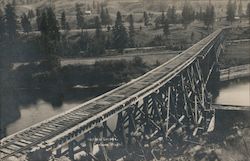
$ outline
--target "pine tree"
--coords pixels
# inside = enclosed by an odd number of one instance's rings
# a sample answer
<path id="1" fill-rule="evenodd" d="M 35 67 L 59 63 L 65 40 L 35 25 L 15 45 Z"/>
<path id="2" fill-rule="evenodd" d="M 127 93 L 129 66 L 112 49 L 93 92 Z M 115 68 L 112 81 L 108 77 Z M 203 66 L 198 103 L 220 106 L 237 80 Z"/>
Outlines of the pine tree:
<path id="1" fill-rule="evenodd" d="M 149 20 L 149 19 L 148 15 L 146 11 L 145 10 L 143 15 L 144 21 L 144 25 L 147 26 L 148 26 Z"/>
<path id="2" fill-rule="evenodd" d="M 129 26 L 129 47 L 135 47 L 135 42 L 134 38 L 135 34 L 134 25 L 133 15 L 131 13 L 128 18 Z"/>
<path id="3" fill-rule="evenodd" d="M 102 5 L 101 7 L 101 11 L 100 16 L 102 25 L 105 25 L 106 27 L 107 23 L 106 17 L 107 18 L 105 10 L 104 12 L 104 8 Z"/>
<path id="4" fill-rule="evenodd" d="M 235 9 L 234 5 L 231 0 L 229 0 L 227 6 L 227 20 L 231 22 L 232 23 L 234 21 L 235 17 Z"/>
<path id="5" fill-rule="evenodd" d="M 67 38 L 67 34 L 62 34 L 61 38 L 60 47 L 60 55 L 64 55 L 62 56 L 66 55 L 70 55 L 69 54 L 71 50 L 70 51 L 69 39 Z"/>
<path id="6" fill-rule="evenodd" d="M 42 15 L 41 11 L 38 9 L 36 9 L 36 19 L 37 27 L 38 31 L 41 31 L 41 27 Z"/>
<path id="7" fill-rule="evenodd" d="M 83 29 L 84 27 L 84 17 L 83 12 L 82 12 L 79 4 L 76 4 L 76 12 L 77 26 L 78 28 Z"/>
<path id="8" fill-rule="evenodd" d="M 194 32 L 192 32 L 190 36 L 191 41 L 195 40 L 194 39 Z"/>
<path id="9" fill-rule="evenodd" d="M 203 21 L 203 17 L 204 17 L 202 8 L 201 6 L 197 16 L 197 19 L 201 21 L 202 19 Z"/>
<path id="10" fill-rule="evenodd" d="M 16 0 L 12 0 L 12 6 L 16 6 L 17 2 L 16 4 Z"/>
<path id="11" fill-rule="evenodd" d="M 204 23 L 207 27 L 208 28 L 211 26 L 213 26 L 215 19 L 215 15 L 214 6 L 211 4 L 209 4 L 206 9 L 206 12 L 204 14 L 204 18 L 203 19 Z"/>
<path id="12" fill-rule="evenodd" d="M 237 10 L 237 4 L 236 0 L 234 0 L 233 6 L 235 14 L 236 14 Z"/>
<path id="13" fill-rule="evenodd" d="M 113 26 L 112 35 L 113 47 L 119 51 L 117 52 L 123 52 L 123 49 L 127 47 L 128 39 L 128 35 L 126 31 L 126 29 L 123 24 L 122 21 L 122 17 L 120 12 L 118 10 L 117 15 L 114 27 Z"/>
<path id="14" fill-rule="evenodd" d="M 98 0 L 96 7 L 97 13 L 98 14 L 100 14 L 100 4 Z"/>
<path id="15" fill-rule="evenodd" d="M 102 5 L 101 10 L 100 16 L 102 25 L 108 26 L 107 25 L 111 24 L 111 20 L 107 7 L 105 11 L 103 6 Z"/>
<path id="16" fill-rule="evenodd" d="M 169 23 L 167 18 L 164 23 L 163 30 L 164 36 L 166 37 L 170 34 L 169 27 Z"/>
<path id="17" fill-rule="evenodd" d="M 171 21 L 172 8 L 170 6 L 167 11 L 167 16 L 166 16 L 169 21 L 170 23 Z"/>
<path id="18" fill-rule="evenodd" d="M 105 47 L 106 49 L 110 49 L 112 46 L 111 38 L 108 34 L 106 41 L 105 42 Z"/>
<path id="19" fill-rule="evenodd" d="M 91 42 L 90 37 L 88 34 L 88 32 L 83 32 L 85 33 L 81 32 L 79 42 L 78 41 L 81 52 L 82 51 L 88 52 L 90 44 L 89 43 Z"/>
<path id="20" fill-rule="evenodd" d="M 24 32 L 27 33 L 32 31 L 31 23 L 30 22 L 27 15 L 24 13 L 21 18 L 21 24 Z"/>
<path id="21" fill-rule="evenodd" d="M 204 14 L 204 19 L 203 19 L 205 26 L 207 26 L 208 29 L 209 27 L 209 16 L 208 18 L 210 10 L 209 6 L 208 5 Z"/>
<path id="22" fill-rule="evenodd" d="M 65 12 L 64 10 L 61 14 L 61 29 L 65 30 L 67 27 L 67 25 Z"/>
<path id="23" fill-rule="evenodd" d="M 250 25 L 250 3 L 247 4 L 247 9 L 246 14 L 248 18 L 249 22 Z"/>
<path id="24" fill-rule="evenodd" d="M 111 26 L 109 24 L 107 27 L 107 31 L 110 32 L 111 28 Z"/>
<path id="25" fill-rule="evenodd" d="M 185 28 L 194 20 L 194 11 L 191 5 L 186 1 L 183 8 L 182 12 L 183 24 Z"/>
<path id="26" fill-rule="evenodd" d="M 95 19 L 95 29 L 96 27 L 95 36 L 96 38 L 100 38 L 102 35 L 102 28 L 101 23 L 98 16 L 96 16 Z"/>
<path id="27" fill-rule="evenodd" d="M 175 24 L 177 20 L 176 10 L 175 6 L 172 6 L 171 10 L 171 14 L 169 18 L 171 22 L 171 23 Z"/>
<path id="28" fill-rule="evenodd" d="M 91 9 L 89 3 L 87 6 L 87 10 L 90 11 Z"/>
<path id="29" fill-rule="evenodd" d="M 43 63 L 49 71 L 50 70 L 54 70 L 59 68 L 60 66 L 60 61 L 58 57 L 58 49 L 60 37 L 59 27 L 56 18 L 55 14 L 52 8 L 48 8 L 42 12 L 40 27 L 41 35 L 41 41 L 43 52 L 45 56 L 45 60 Z"/>
<path id="30" fill-rule="evenodd" d="M 211 5 L 210 8 L 210 15 L 209 13 L 210 21 L 210 25 L 213 27 L 215 20 L 215 10 L 213 5 Z"/>
<path id="31" fill-rule="evenodd" d="M 155 27 L 156 29 L 160 28 L 161 22 L 161 17 L 157 17 L 154 22 L 155 22 Z"/>
<path id="32" fill-rule="evenodd" d="M 106 9 L 106 15 L 107 25 L 111 25 L 112 24 L 112 20 L 109 14 L 109 12 L 107 8 Z"/>
<path id="33" fill-rule="evenodd" d="M 60 39 L 60 34 L 59 29 L 58 22 L 56 18 L 56 16 L 52 8 L 48 8 L 47 11 L 47 17 L 48 27 L 49 35 L 51 39 L 52 40 L 56 40 L 56 41 Z"/>
<path id="34" fill-rule="evenodd" d="M 116 17 L 115 25 L 119 27 L 122 26 L 123 26 L 122 22 L 123 23 L 122 21 L 122 17 L 120 12 L 118 10 Z"/>
<path id="35" fill-rule="evenodd" d="M 6 26 L 6 30 L 8 34 L 10 39 L 12 40 L 16 38 L 16 34 L 17 24 L 15 10 L 14 6 L 10 5 L 12 4 L 7 4 L 5 8 L 5 12 Z"/>
<path id="36" fill-rule="evenodd" d="M 162 11 L 161 20 L 161 25 L 163 26 L 165 22 L 165 18 L 166 20 L 165 16 L 164 11 Z"/>
<path id="37" fill-rule="evenodd" d="M 41 33 L 42 36 L 47 36 L 48 34 L 48 26 L 47 15 L 45 11 L 44 10 L 41 14 L 40 18 L 39 29 Z"/>
<path id="38" fill-rule="evenodd" d="M 240 0 L 239 6 L 238 9 L 238 13 L 239 17 L 242 17 L 243 15 L 243 10 L 242 1 Z"/>
<path id="39" fill-rule="evenodd" d="M 3 40 L 5 32 L 5 25 L 4 16 L 2 11 L 0 8 L 0 41 Z"/>
<path id="40" fill-rule="evenodd" d="M 70 23 L 66 22 L 66 30 L 69 31 L 71 29 L 69 24 Z"/>
<path id="41" fill-rule="evenodd" d="M 95 9 L 96 9 L 96 4 L 95 0 L 93 0 L 92 8 Z"/>
<path id="42" fill-rule="evenodd" d="M 28 18 L 31 19 L 35 17 L 33 10 L 29 10 L 28 13 Z"/>
<path id="43" fill-rule="evenodd" d="M 98 16 L 96 16 L 95 19 L 95 26 L 96 30 L 95 34 L 94 41 L 91 42 L 90 52 L 91 54 L 100 55 L 105 53 L 105 39 L 103 33 L 102 34 L 102 29 L 100 20 Z"/>
<path id="44" fill-rule="evenodd" d="M 175 6 L 171 6 L 173 7 L 169 7 L 167 13 L 167 17 L 169 21 L 169 23 L 173 23 L 172 24 L 176 23 L 176 18 L 177 18 L 176 14 L 176 10 Z"/>

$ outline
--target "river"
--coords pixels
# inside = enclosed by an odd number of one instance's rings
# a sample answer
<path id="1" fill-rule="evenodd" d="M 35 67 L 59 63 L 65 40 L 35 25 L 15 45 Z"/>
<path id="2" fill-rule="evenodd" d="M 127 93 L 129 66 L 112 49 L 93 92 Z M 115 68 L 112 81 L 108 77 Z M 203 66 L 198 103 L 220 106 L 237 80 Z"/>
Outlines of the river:
<path id="1" fill-rule="evenodd" d="M 50 100 L 56 99 L 53 97 L 47 95 L 49 94 L 39 91 L 23 91 L 19 92 L 18 96 L 12 99 L 15 99 L 17 108 L 10 109 L 10 113 L 11 112 L 17 113 L 13 119 L 6 124 L 5 135 L 10 135 L 32 125 L 41 121 L 49 118 L 60 113 L 68 110 L 75 106 L 80 104 L 111 89 L 112 88 L 99 88 L 83 89 L 72 89 L 67 91 L 63 94 L 63 98 L 61 99 L 62 96 L 56 98 L 61 100 L 54 102 Z M 215 103 L 222 104 L 239 105 L 243 105 L 250 106 L 250 80 L 240 80 L 227 83 L 223 83 L 220 88 L 218 97 L 215 99 Z"/>
<path id="2" fill-rule="evenodd" d="M 7 136 L 33 125 L 49 118 L 53 116 L 57 115 L 91 99 L 108 91 L 114 87 L 92 87 L 90 88 L 78 88 L 68 89 L 63 91 L 59 93 L 56 92 L 52 93 L 47 91 L 35 90 L 21 90 L 17 91 L 13 94 L 5 95 L 6 99 L 3 99 L 3 104 L 6 105 L 2 108 L 1 115 L 1 137 Z"/>
<path id="3" fill-rule="evenodd" d="M 234 80 L 229 82 L 223 83 L 221 85 L 219 92 L 219 94 L 214 101 L 218 104 L 234 105 L 249 106 L 250 106 L 250 79 L 245 78 L 247 79 L 238 80 Z"/>

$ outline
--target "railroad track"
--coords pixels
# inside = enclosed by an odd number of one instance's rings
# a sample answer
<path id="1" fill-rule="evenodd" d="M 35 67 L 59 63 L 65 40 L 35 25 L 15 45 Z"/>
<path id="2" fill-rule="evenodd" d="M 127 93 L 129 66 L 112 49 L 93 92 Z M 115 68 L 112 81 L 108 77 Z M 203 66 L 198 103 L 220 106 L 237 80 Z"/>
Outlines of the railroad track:
<path id="1" fill-rule="evenodd" d="M 46 141 L 56 137 L 65 137 L 63 134 L 64 132 L 69 130 L 87 120 L 91 120 L 91 118 L 94 118 L 102 112 L 110 109 L 117 104 L 123 102 L 130 103 L 132 99 L 137 98 L 144 94 L 153 88 L 162 79 L 166 80 L 165 78 L 169 79 L 173 77 L 184 69 L 191 63 L 196 60 L 197 56 L 205 54 L 213 45 L 219 36 L 222 30 L 218 30 L 199 42 L 193 46 L 169 61 L 158 67 L 152 70 L 140 77 L 128 83 L 102 95 L 93 99 L 74 108 L 68 111 L 37 124 L 5 138 L 1 140 L 0 151 L 0 159 L 3 160 L 12 156 L 18 157 L 22 155 L 26 154 L 34 147 L 46 142 Z"/>

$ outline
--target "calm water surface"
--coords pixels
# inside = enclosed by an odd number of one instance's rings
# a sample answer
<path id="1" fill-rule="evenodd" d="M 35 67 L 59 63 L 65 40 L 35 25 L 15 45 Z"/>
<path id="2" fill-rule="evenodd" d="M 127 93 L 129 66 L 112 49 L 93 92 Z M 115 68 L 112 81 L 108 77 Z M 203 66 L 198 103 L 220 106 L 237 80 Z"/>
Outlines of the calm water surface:
<path id="1" fill-rule="evenodd" d="M 40 90 L 32 91 L 19 91 L 15 96 L 11 96 L 11 99 L 15 101 L 14 105 L 7 106 L 9 112 L 6 114 L 11 113 L 15 115 L 9 116 L 3 115 L 3 119 L 7 121 L 5 128 L 5 130 L 2 135 L 10 135 L 23 129 L 59 114 L 68 110 L 72 108 L 106 92 L 112 89 L 112 87 L 99 88 L 95 87 L 96 88 L 79 88 L 67 90 L 60 94 L 56 93 L 52 94 L 45 91 L 38 91 Z M 12 118 L 10 119 L 7 118 Z"/>
<path id="2" fill-rule="evenodd" d="M 221 104 L 234 105 L 250 106 L 250 79 L 246 79 L 242 80 L 236 80 L 226 83 L 222 84 L 219 92 L 219 96 L 215 99 L 215 103 Z"/>
<path id="3" fill-rule="evenodd" d="M 56 106 L 48 99 L 43 98 L 46 94 L 39 92 L 28 92 L 20 94 L 18 101 L 17 99 L 18 108 L 18 112 L 20 112 L 20 117 L 15 120 L 11 123 L 6 126 L 6 135 L 10 135 L 34 124 L 66 111 L 96 96 L 106 92 L 112 88 L 107 88 L 105 89 L 80 89 L 67 91 L 60 103 Z M 249 106 L 250 104 L 250 80 L 233 81 L 228 83 L 224 83 L 221 87 L 218 97 L 215 99 L 215 103 L 222 104 L 238 105 L 242 105 Z M 34 97 L 37 99 L 24 103 L 22 103 L 30 97 Z"/>
<path id="4" fill-rule="evenodd" d="M 43 100 L 38 100 L 36 104 L 33 104 L 25 106 L 26 107 L 22 106 L 18 107 L 22 110 L 20 110 L 21 117 L 19 119 L 12 123 L 7 126 L 7 135 L 9 135 L 21 130 L 34 124 L 42 121 L 56 115 L 68 110 L 75 106 L 79 105 L 81 102 L 76 101 L 67 103 L 68 102 L 64 102 L 60 108 L 53 108 L 53 107 L 50 103 L 46 102 Z"/>

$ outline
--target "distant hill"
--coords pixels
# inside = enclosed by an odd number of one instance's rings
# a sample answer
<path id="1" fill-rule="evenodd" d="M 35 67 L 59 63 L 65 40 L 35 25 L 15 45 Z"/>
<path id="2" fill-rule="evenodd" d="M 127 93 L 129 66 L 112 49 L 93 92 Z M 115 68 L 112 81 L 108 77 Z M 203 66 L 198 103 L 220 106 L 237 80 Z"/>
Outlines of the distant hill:
<path id="1" fill-rule="evenodd" d="M 70 17 L 75 16 L 75 7 L 76 3 L 80 4 L 82 5 L 82 9 L 87 10 L 93 10 L 93 2 L 98 3 L 104 3 L 112 17 L 115 17 L 115 15 L 118 10 L 122 12 L 122 14 L 137 13 L 142 13 L 143 11 L 156 12 L 167 11 L 168 7 L 172 5 L 176 6 L 177 10 L 181 11 L 183 4 L 184 0 L 15 0 L 17 14 L 18 16 L 23 13 L 27 13 L 29 9 L 35 10 L 38 8 L 44 8 L 51 5 L 55 8 L 56 15 L 60 15 L 63 10 L 65 11 L 67 16 Z M 216 16 L 225 16 L 227 0 L 210 0 L 215 6 L 216 10 Z M 198 12 L 201 7 L 204 10 L 209 1 L 209 0 L 191 0 L 189 1 L 192 5 Z M 0 8 L 3 9 L 6 4 L 14 1 L 12 0 L 0 0 Z M 243 6 L 244 11 L 249 0 L 242 0 Z M 238 4 L 240 0 L 236 0 Z M 96 12 L 91 12 L 94 13 Z"/>

